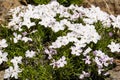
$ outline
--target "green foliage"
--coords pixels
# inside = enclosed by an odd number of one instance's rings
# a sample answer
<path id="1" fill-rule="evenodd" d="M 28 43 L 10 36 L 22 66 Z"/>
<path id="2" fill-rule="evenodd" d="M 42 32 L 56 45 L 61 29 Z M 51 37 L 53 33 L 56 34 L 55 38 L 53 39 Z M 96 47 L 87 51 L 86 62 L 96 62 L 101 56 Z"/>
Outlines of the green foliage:
<path id="1" fill-rule="evenodd" d="M 34 4 L 46 4 L 50 2 L 52 0 L 27 0 L 27 3 Z"/>
<path id="2" fill-rule="evenodd" d="M 57 60 L 63 56 L 64 55 L 67 59 L 67 65 L 66 65 L 62 68 L 52 68 L 52 66 L 48 65 L 50 62 L 47 58 L 46 60 L 47 55 L 44 54 L 44 47 L 48 46 L 57 39 L 58 36 L 65 36 L 69 31 L 66 29 L 62 31 L 55 33 L 49 28 L 45 28 L 45 27 L 36 23 L 36 26 L 31 27 L 29 30 L 27 28 L 23 27 L 24 28 L 23 32 L 26 31 L 27 31 L 28 35 L 27 36 L 31 38 L 32 38 L 33 41 L 29 42 L 29 41 L 25 43 L 26 42 L 20 41 L 14 45 L 13 40 L 10 40 L 10 38 L 13 38 L 13 32 L 19 33 L 23 33 L 21 32 L 12 30 L 4 27 L 0 27 L 0 32 L 1 30 L 2 34 L 0 34 L 0 37 L 3 38 L 7 39 L 9 46 L 4 50 L 9 53 L 9 59 L 11 59 L 15 56 L 22 56 L 23 58 L 23 64 L 19 66 L 23 68 L 22 74 L 21 72 L 19 78 L 22 80 L 28 79 L 29 80 L 63 80 L 78 80 L 78 77 L 83 70 L 86 71 L 88 71 L 92 73 L 90 78 L 86 78 L 86 80 L 91 80 L 96 79 L 100 80 L 105 78 L 104 77 L 99 75 L 98 74 L 95 67 L 96 67 L 96 64 L 92 63 L 92 65 L 85 65 L 85 63 L 81 60 L 85 57 L 82 55 L 81 55 L 78 57 L 71 54 L 71 50 L 69 49 L 73 44 L 74 43 L 69 43 L 69 44 L 58 49 L 57 50 L 58 53 L 52 57 Z M 87 46 L 90 46 L 93 50 L 97 50 L 99 49 L 105 52 L 106 53 L 110 52 L 109 51 L 107 47 L 108 43 L 109 44 L 113 37 L 111 37 L 107 34 L 112 31 L 113 31 L 111 27 L 109 28 L 103 28 L 102 24 L 99 22 L 95 24 L 94 24 L 97 31 L 102 37 L 100 41 L 96 44 L 92 43 Z M 25 54 L 24 56 L 26 50 L 30 50 L 35 50 L 35 51 L 39 50 L 34 58 L 25 58 Z M 77 23 L 81 23 L 83 22 L 81 18 L 74 22 Z M 38 30 L 34 33 L 30 34 L 30 33 L 35 30 Z M 7 62 L 8 65 L 11 65 L 10 62 Z M 91 52 L 91 57 L 94 57 Z M 108 70 L 108 68 L 105 69 Z M 113 56 L 112 54 L 111 56 Z"/>
<path id="3" fill-rule="evenodd" d="M 67 27 L 63 30 L 61 30 L 57 32 L 56 33 L 52 31 L 52 29 L 48 27 L 46 28 L 42 25 L 38 24 L 39 21 L 34 19 L 30 21 L 32 21 L 36 23 L 36 25 L 31 27 L 29 29 L 25 26 L 22 27 L 23 31 L 13 30 L 7 28 L 2 26 L 0 26 L 0 39 L 4 39 L 3 38 L 7 40 L 8 46 L 4 51 L 9 53 L 8 58 L 9 58 L 8 62 L 1 66 L 7 68 L 4 66 L 8 65 L 7 67 L 12 65 L 10 61 L 15 56 L 21 56 L 23 57 L 22 62 L 23 63 L 18 66 L 23 69 L 22 73 L 19 74 L 19 79 L 22 80 L 27 80 L 25 79 L 32 80 L 79 80 L 79 76 L 82 72 L 83 71 L 90 72 L 90 77 L 84 79 L 87 80 L 104 80 L 104 76 L 103 75 L 99 75 L 97 69 L 98 71 L 97 66 L 95 62 L 93 62 L 89 65 L 84 63 L 86 62 L 82 60 L 87 57 L 82 55 L 78 56 L 72 55 L 70 49 L 72 45 L 73 47 L 73 42 L 71 42 L 67 45 L 56 49 L 57 50 L 57 54 L 52 56 L 54 58 L 52 59 L 58 60 L 63 56 L 65 56 L 66 57 L 67 65 L 61 68 L 57 68 L 57 67 L 54 68 L 49 64 L 53 61 L 48 59 L 48 55 L 44 53 L 45 48 L 47 48 L 60 36 L 66 36 L 68 32 L 70 32 L 67 28 Z M 97 44 L 91 42 L 91 43 L 86 46 L 88 47 L 83 48 L 83 52 L 86 48 L 90 47 L 92 50 L 89 54 L 92 60 L 93 59 L 94 59 L 93 51 L 96 50 L 100 50 L 109 55 L 109 56 L 116 57 L 116 55 L 112 54 L 111 53 L 107 46 L 112 41 L 119 42 L 120 40 L 120 39 L 116 38 L 120 35 L 118 34 L 120 31 L 116 29 L 113 29 L 112 25 L 111 27 L 104 27 L 100 21 L 96 22 L 98 23 L 94 23 L 94 25 L 98 33 L 100 34 L 101 38 L 98 42 Z M 23 32 L 27 32 L 27 37 L 32 38 L 32 41 L 25 42 L 23 41 L 18 41 L 18 43 L 14 43 L 13 38 L 14 38 L 13 33 L 15 32 L 19 34 L 22 34 Z M 60 3 L 65 6 L 69 6 L 71 4 L 81 4 L 83 0 L 58 0 L 59 2 Z M 28 50 L 32 50 L 36 51 L 36 55 L 32 58 L 26 58 L 25 56 L 25 52 Z M 51 0 L 32 0 L 37 4 L 46 4 Z M 82 23 L 84 26 L 85 24 L 81 18 L 78 18 L 78 19 L 72 22 L 73 23 Z M 63 19 L 66 19 L 63 17 L 64 18 L 59 18 L 59 14 L 55 17 L 58 22 Z M 106 71 L 113 67 L 105 67 L 104 65 L 105 71 Z M 108 32 L 112 32 L 114 36 L 109 36 Z M 34 31 L 36 32 L 32 33 L 30 33 Z M 73 13 L 70 10 L 71 14 Z"/>
<path id="4" fill-rule="evenodd" d="M 46 4 L 50 2 L 50 0 L 33 0 L 35 3 L 40 4 Z"/>
<path id="5" fill-rule="evenodd" d="M 57 0 L 59 3 L 65 6 L 68 6 L 72 4 L 77 4 L 78 5 L 82 4 L 83 0 Z"/>
<path id="6" fill-rule="evenodd" d="M 81 5 L 83 1 L 84 0 L 57 0 L 59 3 L 67 7 L 68 6 L 72 4 Z M 46 4 L 50 2 L 52 0 L 27 0 L 27 3 L 34 4 Z"/>
<path id="7" fill-rule="evenodd" d="M 113 28 L 104 28 L 104 27 L 101 22 L 97 21 L 99 22 L 95 23 L 95 27 L 97 31 L 102 37 L 101 38 L 96 45 L 94 45 L 95 50 L 96 49 L 98 49 L 103 50 L 101 51 L 108 53 L 105 51 L 108 51 L 106 48 L 109 43 L 110 45 L 110 43 L 112 40 L 114 38 L 109 36 L 109 32 L 112 32 L 113 30 Z"/>
<path id="8" fill-rule="evenodd" d="M 28 79 L 28 80 L 54 80 L 52 79 L 52 69 L 51 69 L 51 66 L 48 66 L 48 65 L 41 65 L 42 64 L 36 63 L 36 64 L 33 64 L 34 63 L 32 59 L 28 64 L 27 66 L 24 66 L 24 69 L 23 72 L 20 74 L 20 78 L 22 80 Z M 39 62 L 37 61 L 37 62 Z M 30 65 L 30 64 L 32 64 Z M 35 60 L 34 60 L 35 61 Z M 33 62 L 33 63 L 32 62 Z M 25 64 L 24 65 L 25 65 Z"/>

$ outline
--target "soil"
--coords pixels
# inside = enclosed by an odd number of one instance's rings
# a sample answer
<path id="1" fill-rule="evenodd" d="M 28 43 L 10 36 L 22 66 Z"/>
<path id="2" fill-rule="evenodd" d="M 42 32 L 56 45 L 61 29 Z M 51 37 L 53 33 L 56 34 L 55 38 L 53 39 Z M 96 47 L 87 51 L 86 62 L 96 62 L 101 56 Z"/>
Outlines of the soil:
<path id="1" fill-rule="evenodd" d="M 115 59 L 114 62 L 116 65 L 116 67 L 111 70 L 107 71 L 110 73 L 110 77 L 105 79 L 106 80 L 120 80 L 120 60 L 119 59 Z"/>
<path id="2" fill-rule="evenodd" d="M 89 7 L 91 4 L 99 7 L 104 11 L 109 12 L 107 13 L 116 15 L 120 14 L 120 0 L 84 0 L 83 6 L 84 4 L 85 7 Z"/>
<path id="3" fill-rule="evenodd" d="M 7 18 L 7 14 L 10 9 L 21 5 L 19 1 L 20 0 L 0 0 L 0 24 L 4 22 L 5 22 L 6 18 Z"/>
<path id="4" fill-rule="evenodd" d="M 0 80 L 4 80 L 4 76 L 3 78 L 4 74 L 4 71 L 0 71 Z"/>

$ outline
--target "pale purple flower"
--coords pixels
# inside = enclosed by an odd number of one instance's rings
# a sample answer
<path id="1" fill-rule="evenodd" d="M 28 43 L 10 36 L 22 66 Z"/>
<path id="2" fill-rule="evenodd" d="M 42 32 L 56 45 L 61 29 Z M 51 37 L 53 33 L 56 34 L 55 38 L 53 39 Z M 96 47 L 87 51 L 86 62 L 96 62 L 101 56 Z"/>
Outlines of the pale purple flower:
<path id="1" fill-rule="evenodd" d="M 49 65 L 52 65 L 54 69 L 56 66 L 57 68 L 64 67 L 67 63 L 65 56 L 61 56 L 63 57 L 61 58 L 60 59 L 56 61 L 53 59 L 52 63 Z"/>
<path id="2" fill-rule="evenodd" d="M 95 57 L 94 61 L 95 61 L 98 67 L 99 68 L 103 68 L 103 64 L 102 63 L 99 59 L 99 57 Z"/>
<path id="3" fill-rule="evenodd" d="M 29 33 L 26 32 L 23 32 L 22 35 L 25 36 Z"/>
<path id="4" fill-rule="evenodd" d="M 51 65 L 50 63 L 51 66 L 52 64 L 53 68 L 54 68 L 58 66 L 57 60 L 56 62 L 53 58 Z"/>
<path id="5" fill-rule="evenodd" d="M 52 59 L 52 55 L 58 54 L 56 53 L 58 52 L 54 49 L 51 48 L 47 49 L 47 48 L 43 51 L 46 52 L 44 53 L 48 55 L 48 59 Z"/>
<path id="6" fill-rule="evenodd" d="M 66 62 L 65 58 L 66 60 L 65 56 L 61 56 L 63 57 L 61 58 L 57 61 L 58 65 L 58 69 L 60 67 L 64 67 L 65 64 L 67 64 L 67 60 Z"/>
<path id="7" fill-rule="evenodd" d="M 83 78 L 88 77 L 90 76 L 90 73 L 83 71 L 82 70 L 82 74 L 78 77 L 81 79 L 85 79 Z"/>
<path id="8" fill-rule="evenodd" d="M 89 46 L 84 52 L 83 52 L 84 57 L 85 56 L 92 50 Z"/>
<path id="9" fill-rule="evenodd" d="M 86 58 L 82 60 L 86 61 L 85 62 L 85 64 L 90 64 L 91 63 L 90 58 L 90 56 L 86 56 Z"/>
<path id="10" fill-rule="evenodd" d="M 105 65 L 107 68 L 108 65 L 113 63 L 113 58 L 111 58 L 107 55 L 104 55 L 106 54 L 101 51 L 101 50 L 97 50 L 94 52 L 97 52 L 93 55 L 95 55 L 95 59 L 94 60 L 97 65 L 99 69 L 102 69 Z"/>
<path id="11" fill-rule="evenodd" d="M 93 51 L 93 54 L 97 54 L 97 52 L 95 51 Z"/>
<path id="12" fill-rule="evenodd" d="M 111 32 L 109 32 L 109 36 L 112 37 L 113 35 L 113 33 Z"/>

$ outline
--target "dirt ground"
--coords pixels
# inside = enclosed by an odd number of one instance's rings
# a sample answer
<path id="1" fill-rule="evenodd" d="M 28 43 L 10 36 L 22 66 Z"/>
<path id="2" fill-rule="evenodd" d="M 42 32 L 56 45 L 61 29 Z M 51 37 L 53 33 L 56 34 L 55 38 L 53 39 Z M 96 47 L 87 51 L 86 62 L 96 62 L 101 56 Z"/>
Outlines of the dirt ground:
<path id="1" fill-rule="evenodd" d="M 8 10 L 17 6 L 20 6 L 21 5 L 19 1 L 20 0 L 0 0 L 0 24 L 4 22 L 5 22 L 5 21 L 7 17 L 7 12 L 10 11 Z"/>
<path id="2" fill-rule="evenodd" d="M 116 63 L 116 67 L 111 70 L 107 71 L 110 73 L 110 77 L 105 79 L 108 80 L 120 80 L 120 60 L 116 59 L 115 58 L 114 63 Z"/>
<path id="3" fill-rule="evenodd" d="M 93 5 L 98 6 L 103 10 L 109 13 L 110 14 L 118 15 L 119 14 L 120 16 L 120 0 L 84 0 L 84 3 L 82 5 L 86 7 L 88 7 L 92 4 Z M 0 0 L 0 24 L 4 22 L 5 22 L 5 21 L 7 17 L 7 13 L 9 10 L 10 9 L 15 7 L 18 6 L 23 5 L 18 1 L 22 1 L 26 4 L 25 0 Z M 110 78 L 105 79 L 108 80 L 120 80 L 120 60 L 115 60 L 115 62 L 117 65 L 117 67 L 116 67 L 112 70 L 109 71 L 111 75 Z M 4 71 L 0 71 L 0 80 L 3 80 Z"/>
<path id="4" fill-rule="evenodd" d="M 91 4 L 99 7 L 104 11 L 109 12 L 107 13 L 116 15 L 120 14 L 120 0 L 84 0 L 84 1 L 83 5 L 87 7 L 89 7 Z"/>
<path id="5" fill-rule="evenodd" d="M 4 74 L 4 71 L 0 71 L 0 80 L 1 80 L 5 79 L 3 78 Z"/>

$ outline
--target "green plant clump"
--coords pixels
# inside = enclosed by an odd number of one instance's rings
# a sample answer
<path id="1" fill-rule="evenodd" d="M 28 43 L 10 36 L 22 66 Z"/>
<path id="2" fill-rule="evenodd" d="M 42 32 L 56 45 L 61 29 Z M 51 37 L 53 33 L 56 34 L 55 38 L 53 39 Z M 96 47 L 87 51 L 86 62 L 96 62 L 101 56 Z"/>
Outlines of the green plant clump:
<path id="1" fill-rule="evenodd" d="M 11 18 L 7 26 L 0 25 L 0 70 L 5 70 L 4 79 L 15 80 L 13 79 L 24 80 L 104 80 L 108 75 L 107 71 L 113 68 L 113 58 L 119 58 L 117 53 L 120 53 L 120 21 L 120 16 L 115 17 L 108 14 L 100 10 L 98 7 L 92 6 L 89 8 L 78 7 L 77 5 L 72 5 L 66 7 L 62 5 L 55 1 L 45 5 L 37 5 L 39 6 L 32 5 L 16 7 L 15 9 L 11 9 L 9 14 Z M 74 1 L 68 1 L 72 4 Z M 34 0 L 38 3 L 40 1 Z M 63 3 L 68 0 L 64 0 L 66 1 L 60 2 Z M 40 4 L 43 3 L 41 0 Z M 77 3 L 77 0 L 74 2 Z M 9 28 L 6 27 L 9 26 Z"/>

